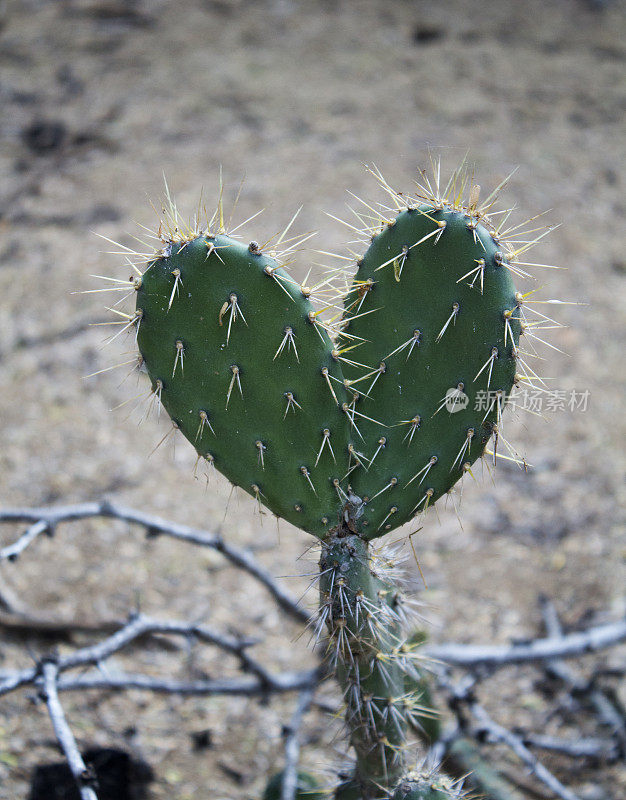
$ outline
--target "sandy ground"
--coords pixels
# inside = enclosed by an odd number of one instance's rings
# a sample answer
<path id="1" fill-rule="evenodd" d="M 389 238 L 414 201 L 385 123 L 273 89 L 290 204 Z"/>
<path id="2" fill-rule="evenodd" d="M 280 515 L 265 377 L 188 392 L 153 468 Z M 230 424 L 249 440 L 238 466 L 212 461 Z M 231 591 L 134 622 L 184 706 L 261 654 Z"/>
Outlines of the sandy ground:
<path id="1" fill-rule="evenodd" d="M 87 325 L 104 319 L 102 295 L 73 293 L 97 287 L 91 273 L 126 277 L 127 269 L 92 232 L 132 245 L 136 221 L 152 227 L 155 220 L 145 197 L 159 198 L 164 171 L 181 207 L 192 211 L 201 188 L 213 199 L 222 164 L 229 203 L 246 175 L 236 219 L 267 209 L 247 230 L 251 239 L 269 238 L 304 204 L 296 230 L 322 229 L 315 246 L 345 252 L 346 231 L 322 212 L 343 215 L 347 189 L 371 198 L 377 189 L 361 164 L 376 162 L 394 186 L 408 188 L 432 145 L 450 168 L 469 150 L 482 186 L 494 188 L 517 164 L 521 167 L 503 200 L 526 216 L 551 208 L 548 221 L 561 224 L 528 259 L 568 267 L 540 274 L 543 295 L 581 302 L 558 312 L 569 327 L 551 338 L 569 357 L 548 349 L 542 370 L 556 390 L 590 390 L 589 409 L 510 419 L 508 433 L 535 467 L 528 475 L 506 466 L 464 491 L 461 528 L 451 508 L 432 515 L 416 543 L 429 588 L 420 592 L 434 641 L 503 642 L 541 632 L 538 596 L 552 596 L 567 627 L 620 617 L 626 610 L 624 587 L 624 381 L 624 212 L 625 6 L 615 1 L 602 10 L 581 0 L 464 2 L 303 2 L 69 0 L 55 3 L 10 0 L 4 5 L 0 38 L 0 299 L 0 503 L 32 505 L 110 498 L 187 523 L 222 530 L 231 541 L 250 546 L 276 576 L 306 574 L 312 563 L 295 560 L 311 543 L 306 535 L 259 518 L 250 499 L 234 498 L 223 522 L 229 491 L 224 482 L 192 480 L 193 452 L 183 440 L 148 454 L 167 429 L 153 420 L 137 427 L 137 414 L 109 410 L 147 388 L 108 371 L 86 381 L 83 376 L 122 360 L 131 342 L 101 348 L 104 329 Z M 210 553 L 160 540 L 147 541 L 125 525 L 100 522 L 70 526 L 0 570 L 3 589 L 30 611 L 66 619 L 123 617 L 138 604 L 152 615 L 199 618 L 266 637 L 260 651 L 277 669 L 305 665 L 313 659 L 296 626 L 286 625 L 263 593 Z M 290 711 L 290 699 L 264 707 L 241 700 L 183 701 L 130 694 L 64 698 L 79 743 L 131 747 L 155 768 L 154 798 L 258 798 L 267 772 L 281 764 L 280 730 Z M 0 799 L 25 798 L 31 767 L 57 758 L 45 712 L 17 693 L 0 703 Z M 570 736 L 593 731 L 590 719 L 550 717 L 555 701 L 542 694 L 531 672 L 512 670 L 490 682 L 482 699 L 502 722 Z M 626 794 L 624 770 L 551 758 L 546 762 L 586 800 L 617 800 Z M 170 676 L 223 672 L 220 661 L 152 650 L 131 659 Z M 336 763 L 334 732 L 323 715 L 310 715 L 303 761 L 315 770 Z M 0 645 L 0 666 L 26 665 L 50 643 L 6 634 Z M 210 729 L 212 748 L 194 752 L 191 733 Z M 306 587 L 307 577 L 283 579 L 294 594 Z M 296 273 L 303 275 L 316 256 L 301 252 Z M 615 650 L 602 663 L 624 664 L 624 651 Z M 490 750 L 520 774 L 511 757 Z M 3 530 L 5 543 L 18 531 Z"/>

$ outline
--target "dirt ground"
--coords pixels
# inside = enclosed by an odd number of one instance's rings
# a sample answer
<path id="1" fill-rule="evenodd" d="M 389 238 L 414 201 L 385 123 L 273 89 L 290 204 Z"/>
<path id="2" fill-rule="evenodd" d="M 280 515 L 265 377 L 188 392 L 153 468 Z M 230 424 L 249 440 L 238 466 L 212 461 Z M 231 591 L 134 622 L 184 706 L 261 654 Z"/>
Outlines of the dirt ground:
<path id="1" fill-rule="evenodd" d="M 519 164 L 520 168 L 502 202 L 517 205 L 521 218 L 549 208 L 548 221 L 560 224 L 528 260 L 567 267 L 540 273 L 542 295 L 580 302 L 556 311 L 568 327 L 550 338 L 566 355 L 546 349 L 543 370 L 553 389 L 590 391 L 588 409 L 509 419 L 508 434 L 535 467 L 527 474 L 503 463 L 494 476 L 463 488 L 462 528 L 450 507 L 432 515 L 415 541 L 429 588 L 420 590 L 433 641 L 505 642 L 541 633 L 538 597 L 552 597 L 568 629 L 626 614 L 624 517 L 624 384 L 622 370 L 625 336 L 624 143 L 626 17 L 623 3 L 587 3 L 582 0 L 449 2 L 178 0 L 72 0 L 45 2 L 8 0 L 0 23 L 0 504 L 25 506 L 111 498 L 182 522 L 223 531 L 230 541 L 253 548 L 261 561 L 297 594 L 306 587 L 314 559 L 296 561 L 311 543 L 308 536 L 256 514 L 252 500 L 235 496 L 224 519 L 229 489 L 223 480 L 193 480 L 194 450 L 181 439 L 148 455 L 167 427 L 112 408 L 148 387 L 110 371 L 87 380 L 82 377 L 122 360 L 131 340 L 102 349 L 103 295 L 75 293 L 99 286 L 90 274 L 127 277 L 128 269 L 95 232 L 132 246 L 137 223 L 155 225 L 147 199 L 160 197 L 164 172 L 181 208 L 193 211 L 201 189 L 214 198 L 222 164 L 228 204 L 246 177 L 235 219 L 244 220 L 262 206 L 266 211 L 245 229 L 260 241 L 281 229 L 303 203 L 295 231 L 320 230 L 312 246 L 345 253 L 346 230 L 323 213 L 344 215 L 347 188 L 364 197 L 379 196 L 362 163 L 377 163 L 393 186 L 410 190 L 416 167 L 427 165 L 429 145 L 451 169 L 467 151 L 487 192 Z M 22 609 L 60 619 L 121 619 L 137 606 L 153 616 L 199 619 L 266 638 L 258 650 L 276 669 L 302 667 L 314 660 L 296 625 L 286 624 L 264 593 L 209 552 L 162 540 L 148 540 L 122 523 L 95 522 L 68 526 L 0 569 L 1 590 Z M 259 799 L 266 775 L 282 763 L 280 732 L 293 704 L 288 697 L 267 707 L 242 700 L 183 700 L 130 693 L 63 697 L 80 745 L 124 746 L 148 761 L 156 773 L 152 798 Z M 46 711 L 18 692 L 0 702 L 0 800 L 25 798 L 33 765 L 58 759 Z M 500 722 L 564 736 L 593 732 L 590 719 L 557 721 L 531 670 L 513 669 L 488 682 L 482 700 Z M 585 800 L 618 800 L 626 795 L 624 769 L 551 757 L 545 763 Z M 176 677 L 227 670 L 219 659 L 151 649 L 115 660 Z M 302 760 L 321 772 L 338 762 L 334 728 L 323 714 L 310 714 Z M 0 669 L 26 665 L 51 642 L 1 632 Z M 192 733 L 210 730 L 211 747 L 194 750 Z M 606 666 L 625 664 L 623 647 L 599 659 Z M 494 748 L 488 752 L 522 776 L 514 758 Z M 299 253 L 297 273 L 303 276 L 316 254 Z M 5 544 L 19 531 L 2 529 Z M 526 788 L 518 797 L 542 797 Z"/>

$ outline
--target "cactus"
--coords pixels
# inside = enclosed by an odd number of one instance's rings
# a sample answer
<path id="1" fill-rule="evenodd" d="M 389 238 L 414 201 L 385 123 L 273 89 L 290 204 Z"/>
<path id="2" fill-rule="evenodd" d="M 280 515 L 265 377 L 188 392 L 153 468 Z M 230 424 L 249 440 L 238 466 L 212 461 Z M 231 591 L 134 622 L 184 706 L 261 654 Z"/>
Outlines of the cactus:
<path id="1" fill-rule="evenodd" d="M 300 770 L 297 775 L 297 780 L 294 800 L 328 800 L 328 794 L 323 791 L 317 778 L 309 773 Z M 281 772 L 271 777 L 267 784 L 266 788 L 263 795 L 263 800 L 281 800 L 281 794 L 283 778 L 283 773 Z"/>
<path id="2" fill-rule="evenodd" d="M 316 639 L 326 638 L 328 659 L 344 691 L 347 729 L 356 758 L 353 776 L 338 791 L 338 796 L 373 798 L 390 791 L 406 773 L 405 748 L 410 731 L 429 718 L 430 699 L 416 661 L 415 624 L 393 565 L 396 557 L 370 543 L 409 521 L 420 517 L 470 471 L 474 462 L 504 442 L 515 461 L 520 461 L 502 435 L 502 414 L 513 386 L 536 377 L 520 356 L 519 336 L 534 333 L 525 318 L 525 296 L 516 292 L 512 275 L 525 276 L 520 257 L 532 243 L 517 231 L 508 241 L 492 210 L 497 190 L 479 205 L 479 189 L 463 164 L 440 190 L 438 166 L 432 181 L 424 176 L 415 199 L 396 192 L 376 173 L 393 205 L 365 206 L 357 233 L 370 239 L 353 277 L 337 269 L 319 284 L 319 295 L 292 279 L 278 255 L 253 242 L 246 246 L 225 232 L 221 204 L 206 228 L 184 228 L 171 201 L 166 216 L 162 250 L 146 257 L 147 269 L 135 282 L 136 308 L 123 325 L 136 327 L 141 360 L 152 382 L 151 404 L 163 405 L 175 425 L 194 446 L 198 456 L 277 515 L 320 539 L 320 608 Z M 414 779 L 400 783 L 393 798 L 456 797 L 455 791 Z M 316 300 L 334 314 L 329 322 L 313 304 Z"/>
<path id="3" fill-rule="evenodd" d="M 422 513 L 455 484 L 482 454 L 489 439 L 498 434 L 503 408 L 515 382 L 521 296 L 516 294 L 509 267 L 493 229 L 478 221 L 478 210 L 434 197 L 430 203 L 410 203 L 376 229 L 349 290 L 343 294 L 344 314 L 334 329 L 321 322 L 309 298 L 310 290 L 292 280 L 276 259 L 261 252 L 256 241 L 247 246 L 222 233 L 191 230 L 184 236 L 179 226 L 138 282 L 135 316 L 140 353 L 152 381 L 153 392 L 199 455 L 279 516 L 324 540 L 330 533 L 349 494 L 359 499 L 355 512 L 360 536 L 375 539 Z M 480 391 L 488 397 L 482 407 L 477 401 Z"/>

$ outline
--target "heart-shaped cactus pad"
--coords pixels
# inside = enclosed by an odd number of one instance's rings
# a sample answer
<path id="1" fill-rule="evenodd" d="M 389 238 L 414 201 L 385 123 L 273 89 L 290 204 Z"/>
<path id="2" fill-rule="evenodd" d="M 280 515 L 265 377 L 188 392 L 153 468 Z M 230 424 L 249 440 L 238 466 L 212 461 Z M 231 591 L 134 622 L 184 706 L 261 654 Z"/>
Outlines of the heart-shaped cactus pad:
<path id="1" fill-rule="evenodd" d="M 425 511 L 464 475 L 498 431 L 504 406 L 515 382 L 523 300 L 513 285 L 516 251 L 502 239 L 490 213 L 493 197 L 479 207 L 476 188 L 460 171 L 445 192 L 428 190 L 414 199 L 390 191 L 396 205 L 366 212 L 362 231 L 372 240 L 349 280 L 337 271 L 320 283 L 320 310 L 313 292 L 293 279 L 274 256 L 253 243 L 246 245 L 220 230 L 171 231 L 136 285 L 136 310 L 132 321 L 138 326 L 138 345 L 155 394 L 179 429 L 204 459 L 277 515 L 323 539 L 349 503 L 352 523 L 364 539 L 379 537 Z M 338 276 L 345 286 L 330 297 L 329 288 Z M 459 185 L 470 194 L 463 202 Z"/>

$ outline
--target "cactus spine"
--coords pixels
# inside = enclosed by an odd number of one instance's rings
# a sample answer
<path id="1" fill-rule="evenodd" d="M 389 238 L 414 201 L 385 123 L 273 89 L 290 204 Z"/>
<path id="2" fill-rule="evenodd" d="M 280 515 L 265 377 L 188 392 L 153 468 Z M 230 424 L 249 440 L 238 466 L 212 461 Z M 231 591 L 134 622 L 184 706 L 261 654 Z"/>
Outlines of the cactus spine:
<path id="1" fill-rule="evenodd" d="M 419 700 L 420 674 L 414 665 L 413 622 L 388 558 L 370 543 L 425 512 L 471 470 L 474 462 L 503 440 L 515 460 L 519 459 L 502 436 L 502 414 L 513 385 L 536 378 L 520 357 L 520 334 L 533 335 L 512 275 L 526 275 L 519 259 L 532 243 L 518 230 L 510 241 L 492 214 L 496 191 L 480 206 L 478 188 L 463 164 L 440 189 L 438 166 L 433 179 L 424 178 L 414 199 L 396 192 L 376 173 L 392 204 L 364 205 L 357 234 L 369 244 L 352 277 L 335 270 L 321 283 L 319 296 L 290 277 L 277 253 L 265 253 L 255 241 L 245 245 L 225 232 L 221 204 L 205 228 L 185 229 L 172 202 L 166 214 L 162 250 L 146 257 L 147 270 L 134 282 L 137 304 L 125 327 L 136 326 L 141 360 L 152 382 L 151 404 L 163 405 L 178 430 L 195 446 L 198 456 L 279 516 L 320 539 L 320 611 L 316 637 L 327 639 L 327 657 L 344 691 L 348 734 L 356 756 L 354 776 L 338 790 L 338 797 L 379 798 L 395 791 L 394 800 L 459 796 L 456 789 L 415 778 L 406 783 L 405 746 L 411 729 L 423 714 Z M 314 302 L 335 314 L 324 322 Z"/>

